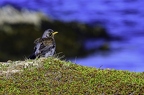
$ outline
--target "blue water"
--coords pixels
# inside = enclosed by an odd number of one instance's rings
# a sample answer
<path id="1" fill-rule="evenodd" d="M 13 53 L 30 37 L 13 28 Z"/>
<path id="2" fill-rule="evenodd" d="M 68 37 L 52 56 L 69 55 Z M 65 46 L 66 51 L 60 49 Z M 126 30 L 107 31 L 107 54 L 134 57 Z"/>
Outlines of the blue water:
<path id="1" fill-rule="evenodd" d="M 8 4 L 12 5 L 18 8 L 40 11 L 44 13 L 50 18 L 65 21 L 77 21 L 85 23 L 88 23 L 99 22 L 99 24 L 105 27 L 109 33 L 110 34 L 114 36 L 119 36 L 125 39 L 123 42 L 118 41 L 114 41 L 110 42 L 110 46 L 114 51 L 113 51 L 109 54 L 98 53 L 98 52 L 86 58 L 79 58 L 75 60 L 75 62 L 82 65 L 98 67 L 105 68 L 109 68 L 122 70 L 126 70 L 139 72 L 143 72 L 144 70 L 144 56 L 143 58 L 144 50 L 144 7 L 143 9 L 144 1 L 142 0 L 0 0 L 0 6 L 4 6 Z M 93 40 L 86 43 L 86 47 L 88 45 L 93 46 L 97 45 L 97 41 Z"/>

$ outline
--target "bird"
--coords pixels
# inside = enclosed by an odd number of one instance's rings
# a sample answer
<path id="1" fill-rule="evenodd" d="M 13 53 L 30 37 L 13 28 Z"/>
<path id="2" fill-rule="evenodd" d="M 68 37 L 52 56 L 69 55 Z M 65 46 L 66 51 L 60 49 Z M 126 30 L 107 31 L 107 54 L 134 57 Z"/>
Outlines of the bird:
<path id="1" fill-rule="evenodd" d="M 45 30 L 42 36 L 42 37 L 36 39 L 34 42 L 35 45 L 33 53 L 27 58 L 29 59 L 33 59 L 37 58 L 44 57 L 46 58 L 54 55 L 56 47 L 55 38 L 54 40 L 54 35 L 58 33 L 57 31 L 53 31 L 52 29 L 48 29 L 46 30 Z"/>

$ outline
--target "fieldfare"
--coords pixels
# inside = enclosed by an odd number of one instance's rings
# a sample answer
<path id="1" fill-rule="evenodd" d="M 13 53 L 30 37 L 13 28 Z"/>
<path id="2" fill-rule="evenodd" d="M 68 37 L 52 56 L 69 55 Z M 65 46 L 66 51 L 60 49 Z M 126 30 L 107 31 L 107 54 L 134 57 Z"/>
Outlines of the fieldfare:
<path id="1" fill-rule="evenodd" d="M 54 39 L 54 35 L 58 33 L 59 32 L 55 32 L 51 29 L 47 29 L 43 34 L 42 37 L 36 39 L 34 42 L 35 45 L 33 54 L 29 56 L 28 60 L 29 59 L 34 59 L 38 57 L 38 58 L 41 57 L 48 57 L 53 56 L 55 52 L 56 44 Z"/>

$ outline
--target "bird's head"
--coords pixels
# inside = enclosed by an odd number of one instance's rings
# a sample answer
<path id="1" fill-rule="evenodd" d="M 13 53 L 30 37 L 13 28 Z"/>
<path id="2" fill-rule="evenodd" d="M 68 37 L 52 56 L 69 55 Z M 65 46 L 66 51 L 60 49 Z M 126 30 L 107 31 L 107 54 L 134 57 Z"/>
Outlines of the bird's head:
<path id="1" fill-rule="evenodd" d="M 58 33 L 57 31 L 53 31 L 52 29 L 49 29 L 45 30 L 45 31 L 42 36 L 42 38 L 54 37 L 54 35 Z"/>

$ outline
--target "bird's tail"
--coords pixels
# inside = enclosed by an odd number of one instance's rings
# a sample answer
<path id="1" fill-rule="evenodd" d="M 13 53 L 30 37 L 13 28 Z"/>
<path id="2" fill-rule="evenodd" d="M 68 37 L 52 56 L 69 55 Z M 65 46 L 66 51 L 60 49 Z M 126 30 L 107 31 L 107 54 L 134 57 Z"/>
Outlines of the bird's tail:
<path id="1" fill-rule="evenodd" d="M 28 58 L 29 59 L 35 59 L 36 57 L 35 53 L 31 54 Z"/>

